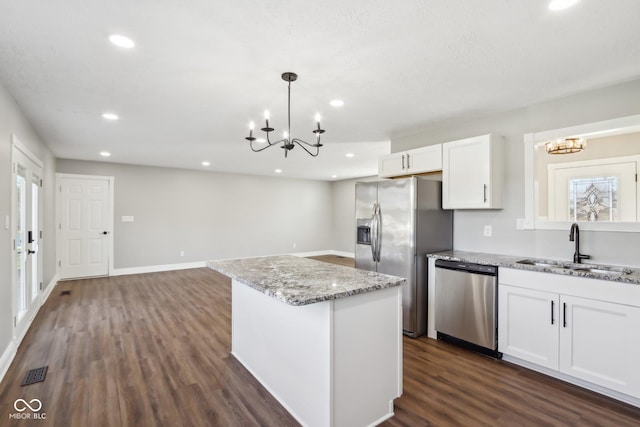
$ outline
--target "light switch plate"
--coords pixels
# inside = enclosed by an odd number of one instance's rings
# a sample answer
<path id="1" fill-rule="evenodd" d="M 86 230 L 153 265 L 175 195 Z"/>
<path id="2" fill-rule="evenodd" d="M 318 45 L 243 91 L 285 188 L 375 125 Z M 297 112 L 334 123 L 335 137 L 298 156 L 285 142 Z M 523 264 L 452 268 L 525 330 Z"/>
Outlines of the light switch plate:
<path id="1" fill-rule="evenodd" d="M 10 217 L 9 215 L 5 215 L 5 230 L 8 230 L 10 227 Z"/>
<path id="2" fill-rule="evenodd" d="M 134 222 L 134 216 L 122 216 L 121 219 L 122 222 Z"/>

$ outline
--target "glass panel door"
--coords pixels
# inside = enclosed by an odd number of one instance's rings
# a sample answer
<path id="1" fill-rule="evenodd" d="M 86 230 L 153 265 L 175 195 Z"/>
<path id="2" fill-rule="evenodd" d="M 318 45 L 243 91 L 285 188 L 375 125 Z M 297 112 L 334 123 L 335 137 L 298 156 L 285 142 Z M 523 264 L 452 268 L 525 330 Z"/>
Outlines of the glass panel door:
<path id="1" fill-rule="evenodd" d="M 28 253 L 30 267 L 30 293 L 32 302 L 38 296 L 40 276 L 40 262 L 39 245 L 40 233 L 39 218 L 40 206 L 39 199 L 40 195 L 39 186 L 40 178 L 33 173 L 31 187 L 31 213 L 30 217 L 31 221 L 30 228 L 27 235 L 29 248 Z"/>
<path id="2" fill-rule="evenodd" d="M 12 233 L 14 252 L 12 259 L 12 290 L 13 310 L 15 329 L 13 334 L 17 337 L 22 337 L 35 315 L 40 305 L 39 298 L 41 292 L 42 270 L 42 256 L 40 252 L 40 232 L 42 228 L 42 202 L 41 179 L 43 175 L 42 163 L 24 147 L 14 142 L 12 149 L 13 182 L 12 189 Z"/>
<path id="3" fill-rule="evenodd" d="M 18 320 L 23 316 L 27 308 L 26 297 L 27 270 L 26 266 L 27 262 L 26 236 L 27 218 L 26 174 L 27 172 L 24 166 L 18 164 L 15 178 L 16 194 L 16 211 L 15 215 L 16 221 L 15 250 L 16 248 L 16 299 Z"/>

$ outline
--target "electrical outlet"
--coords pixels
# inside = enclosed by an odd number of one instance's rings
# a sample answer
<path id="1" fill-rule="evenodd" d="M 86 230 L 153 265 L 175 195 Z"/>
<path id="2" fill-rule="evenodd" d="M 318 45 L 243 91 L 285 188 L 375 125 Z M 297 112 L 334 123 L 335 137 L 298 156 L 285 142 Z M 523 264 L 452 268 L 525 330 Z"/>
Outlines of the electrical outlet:
<path id="1" fill-rule="evenodd" d="M 184 257 L 185 253 L 185 251 L 183 250 L 180 251 L 180 256 L 183 257 Z"/>
<path id="2" fill-rule="evenodd" d="M 293 243 L 293 248 L 295 249 L 297 245 L 296 243 Z"/>
<path id="3" fill-rule="evenodd" d="M 9 215 L 5 215 L 5 230 L 8 230 L 10 227 L 10 217 Z"/>
<path id="4" fill-rule="evenodd" d="M 523 218 L 517 218 L 516 224 L 516 228 L 517 230 L 521 230 L 525 229 L 525 219 Z"/>
<path id="5" fill-rule="evenodd" d="M 487 237 L 491 237 L 492 235 L 492 226 L 490 225 L 485 225 L 484 228 L 484 236 Z"/>

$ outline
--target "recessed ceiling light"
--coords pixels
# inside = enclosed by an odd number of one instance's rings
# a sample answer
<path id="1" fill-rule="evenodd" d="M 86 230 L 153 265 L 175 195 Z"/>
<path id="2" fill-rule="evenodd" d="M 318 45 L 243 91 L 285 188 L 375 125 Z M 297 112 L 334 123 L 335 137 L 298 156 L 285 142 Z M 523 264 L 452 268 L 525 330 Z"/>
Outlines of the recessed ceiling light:
<path id="1" fill-rule="evenodd" d="M 210 162 L 208 161 L 203 161 L 202 163 L 202 167 L 203 166 L 207 167 L 210 166 Z"/>
<path id="2" fill-rule="evenodd" d="M 548 6 L 550 10 L 557 11 L 566 9 L 578 3 L 580 1 L 578 0 L 551 0 L 551 1 Z"/>
<path id="3" fill-rule="evenodd" d="M 346 152 L 345 157 L 349 158 L 353 158 L 354 157 L 354 153 L 347 153 Z"/>
<path id="4" fill-rule="evenodd" d="M 282 173 L 282 169 L 275 169 L 275 173 L 279 174 Z"/>
<path id="5" fill-rule="evenodd" d="M 110 153 L 105 151 L 101 151 L 99 154 L 104 157 L 110 157 L 111 155 Z"/>
<path id="6" fill-rule="evenodd" d="M 339 99 L 335 99 L 330 101 L 330 105 L 334 107 L 341 107 L 344 105 L 344 101 Z"/>
<path id="7" fill-rule="evenodd" d="M 135 47 L 135 42 L 131 39 L 125 36 L 116 34 L 113 34 L 109 36 L 109 38 L 110 42 L 115 45 L 122 48 L 129 49 Z"/>
<path id="8" fill-rule="evenodd" d="M 337 178 L 337 175 L 333 174 L 335 175 L 331 175 L 332 180 L 333 179 Z"/>
<path id="9" fill-rule="evenodd" d="M 119 116 L 117 114 L 109 112 L 106 112 L 102 114 L 102 117 L 107 120 L 114 121 L 118 120 L 119 118 Z"/>

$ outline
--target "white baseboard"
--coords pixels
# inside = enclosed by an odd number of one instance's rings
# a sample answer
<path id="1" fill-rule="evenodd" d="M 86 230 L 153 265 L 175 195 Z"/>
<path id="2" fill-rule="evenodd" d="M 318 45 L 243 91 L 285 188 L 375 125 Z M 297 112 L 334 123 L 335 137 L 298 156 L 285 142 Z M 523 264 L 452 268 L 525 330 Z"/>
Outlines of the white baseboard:
<path id="1" fill-rule="evenodd" d="M 12 362 L 15 357 L 17 349 L 15 342 L 15 340 L 11 340 L 8 345 L 4 352 L 0 358 L 0 382 L 1 382 L 9 368 Z"/>
<path id="2" fill-rule="evenodd" d="M 331 255 L 331 251 L 326 250 L 324 251 L 319 251 L 303 252 L 289 253 L 285 255 L 289 255 L 301 257 L 310 257 L 314 256 Z"/>
<path id="3" fill-rule="evenodd" d="M 330 250 L 332 251 L 330 251 L 332 255 L 340 256 L 350 258 L 355 258 L 355 256 L 354 252 L 349 252 Z"/>
<path id="4" fill-rule="evenodd" d="M 176 264 L 160 265 L 126 268 L 115 268 L 110 272 L 110 276 L 117 276 L 126 275 L 147 273 L 168 271 L 177 270 L 197 268 L 206 267 L 206 261 L 198 261 L 200 262 L 180 263 Z"/>
<path id="5" fill-rule="evenodd" d="M 41 308 L 48 299 L 59 280 L 59 275 L 55 274 L 48 284 L 44 291 L 39 298 L 39 305 L 35 313 L 29 322 L 29 325 L 24 329 L 24 333 L 20 336 L 15 336 L 10 342 L 0 358 L 0 383 L 4 377 L 15 357 L 18 349 L 23 339 L 29 330 L 33 321 L 39 312 Z"/>
<path id="6" fill-rule="evenodd" d="M 110 272 L 109 276 L 116 276 L 147 273 L 168 271 L 177 270 L 206 267 L 206 263 L 210 260 L 205 261 L 160 265 L 138 267 L 124 268 L 115 268 Z M 354 253 L 331 250 L 321 250 L 323 251 L 300 252 L 287 254 L 290 255 L 304 257 L 328 255 L 334 255 L 354 258 Z M 235 257 L 238 258 L 251 258 L 249 257 Z M 270 255 L 262 255 L 266 257 Z"/>
<path id="7" fill-rule="evenodd" d="M 345 252 L 332 250 L 324 250 L 322 251 L 305 252 L 293 253 L 288 254 L 291 255 L 302 257 L 320 256 L 327 255 L 333 255 L 354 258 L 354 253 Z"/>
<path id="8" fill-rule="evenodd" d="M 52 279 L 50 281 L 45 289 L 45 290 L 41 297 L 41 302 L 40 306 L 44 305 L 44 304 L 48 299 L 53 290 L 56 286 L 60 278 L 58 273 L 56 273 Z"/>

